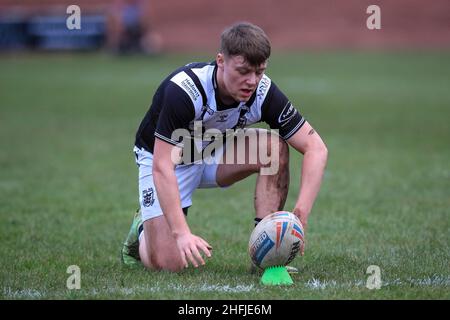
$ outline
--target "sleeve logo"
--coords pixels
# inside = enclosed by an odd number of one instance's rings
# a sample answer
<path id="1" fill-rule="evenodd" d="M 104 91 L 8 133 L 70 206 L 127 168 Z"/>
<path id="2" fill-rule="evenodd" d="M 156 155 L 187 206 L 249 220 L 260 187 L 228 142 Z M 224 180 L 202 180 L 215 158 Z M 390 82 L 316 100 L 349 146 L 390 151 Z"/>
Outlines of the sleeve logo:
<path id="1" fill-rule="evenodd" d="M 193 80 L 189 77 L 187 73 L 183 71 L 175 75 L 171 80 L 172 82 L 176 84 L 186 92 L 190 97 L 192 101 L 196 102 L 201 95 L 199 90 L 196 86 Z"/>
<path id="2" fill-rule="evenodd" d="M 289 102 L 288 102 L 281 113 L 278 118 L 278 122 L 281 126 L 282 127 L 284 126 L 296 115 L 297 111 L 293 105 Z"/>
<path id="3" fill-rule="evenodd" d="M 193 101 L 196 101 L 199 97 L 200 95 L 194 83 L 191 82 L 190 79 L 186 79 L 181 82 L 181 85 L 184 89 L 191 97 Z"/>

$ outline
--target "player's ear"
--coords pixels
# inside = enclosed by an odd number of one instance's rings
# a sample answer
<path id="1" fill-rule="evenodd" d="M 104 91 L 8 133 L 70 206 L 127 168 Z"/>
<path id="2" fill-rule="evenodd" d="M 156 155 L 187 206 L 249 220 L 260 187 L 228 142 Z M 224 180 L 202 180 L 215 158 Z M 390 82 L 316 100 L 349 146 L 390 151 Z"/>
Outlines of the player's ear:
<path id="1" fill-rule="evenodd" d="M 223 69 L 224 65 L 225 59 L 224 55 L 222 53 L 218 53 L 216 57 L 216 62 L 219 68 Z"/>

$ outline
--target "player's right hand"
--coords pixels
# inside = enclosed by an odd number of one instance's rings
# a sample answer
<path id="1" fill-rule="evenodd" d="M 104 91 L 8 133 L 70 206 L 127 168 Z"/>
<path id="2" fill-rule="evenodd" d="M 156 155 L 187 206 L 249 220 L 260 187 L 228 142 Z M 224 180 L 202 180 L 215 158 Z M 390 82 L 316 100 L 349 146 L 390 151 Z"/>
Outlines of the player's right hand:
<path id="1" fill-rule="evenodd" d="M 299 254 L 302 256 L 304 256 L 305 252 L 306 242 L 306 234 L 307 226 L 307 222 L 303 222 L 302 224 L 303 228 L 303 234 L 304 232 L 302 244 L 300 249 Z"/>
<path id="2" fill-rule="evenodd" d="M 205 262 L 200 252 L 202 252 L 210 259 L 212 252 L 212 246 L 208 244 L 205 240 L 191 233 L 186 233 L 177 236 L 176 240 L 183 264 L 187 268 L 190 262 L 196 268 L 200 265 L 204 265 Z"/>

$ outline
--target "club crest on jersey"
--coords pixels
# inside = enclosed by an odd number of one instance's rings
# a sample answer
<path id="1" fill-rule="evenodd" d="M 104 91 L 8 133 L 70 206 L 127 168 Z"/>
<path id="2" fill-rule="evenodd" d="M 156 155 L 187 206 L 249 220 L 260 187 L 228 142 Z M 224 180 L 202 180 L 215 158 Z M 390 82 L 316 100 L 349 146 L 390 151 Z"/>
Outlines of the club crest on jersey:
<path id="1" fill-rule="evenodd" d="M 228 118 L 228 114 L 221 114 L 220 116 L 219 114 L 219 119 L 215 121 L 218 122 L 226 122 Z"/>
<path id="2" fill-rule="evenodd" d="M 286 105 L 278 118 L 278 121 L 281 126 L 282 126 L 286 125 L 289 121 L 290 120 L 295 116 L 297 111 L 293 105 L 289 102 Z"/>
<path id="3" fill-rule="evenodd" d="M 154 190 L 152 187 L 145 190 L 143 190 L 143 205 L 144 207 L 148 207 L 153 205 L 155 200 L 154 194 Z"/>

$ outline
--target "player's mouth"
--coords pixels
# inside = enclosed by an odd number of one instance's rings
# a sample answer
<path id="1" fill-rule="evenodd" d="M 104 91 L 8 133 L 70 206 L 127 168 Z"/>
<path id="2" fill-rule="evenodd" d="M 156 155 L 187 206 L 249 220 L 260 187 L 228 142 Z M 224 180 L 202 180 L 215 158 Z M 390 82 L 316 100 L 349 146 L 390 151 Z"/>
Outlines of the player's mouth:
<path id="1" fill-rule="evenodd" d="M 242 89 L 240 90 L 243 96 L 246 97 L 250 97 L 252 94 L 254 90 L 250 89 Z"/>

